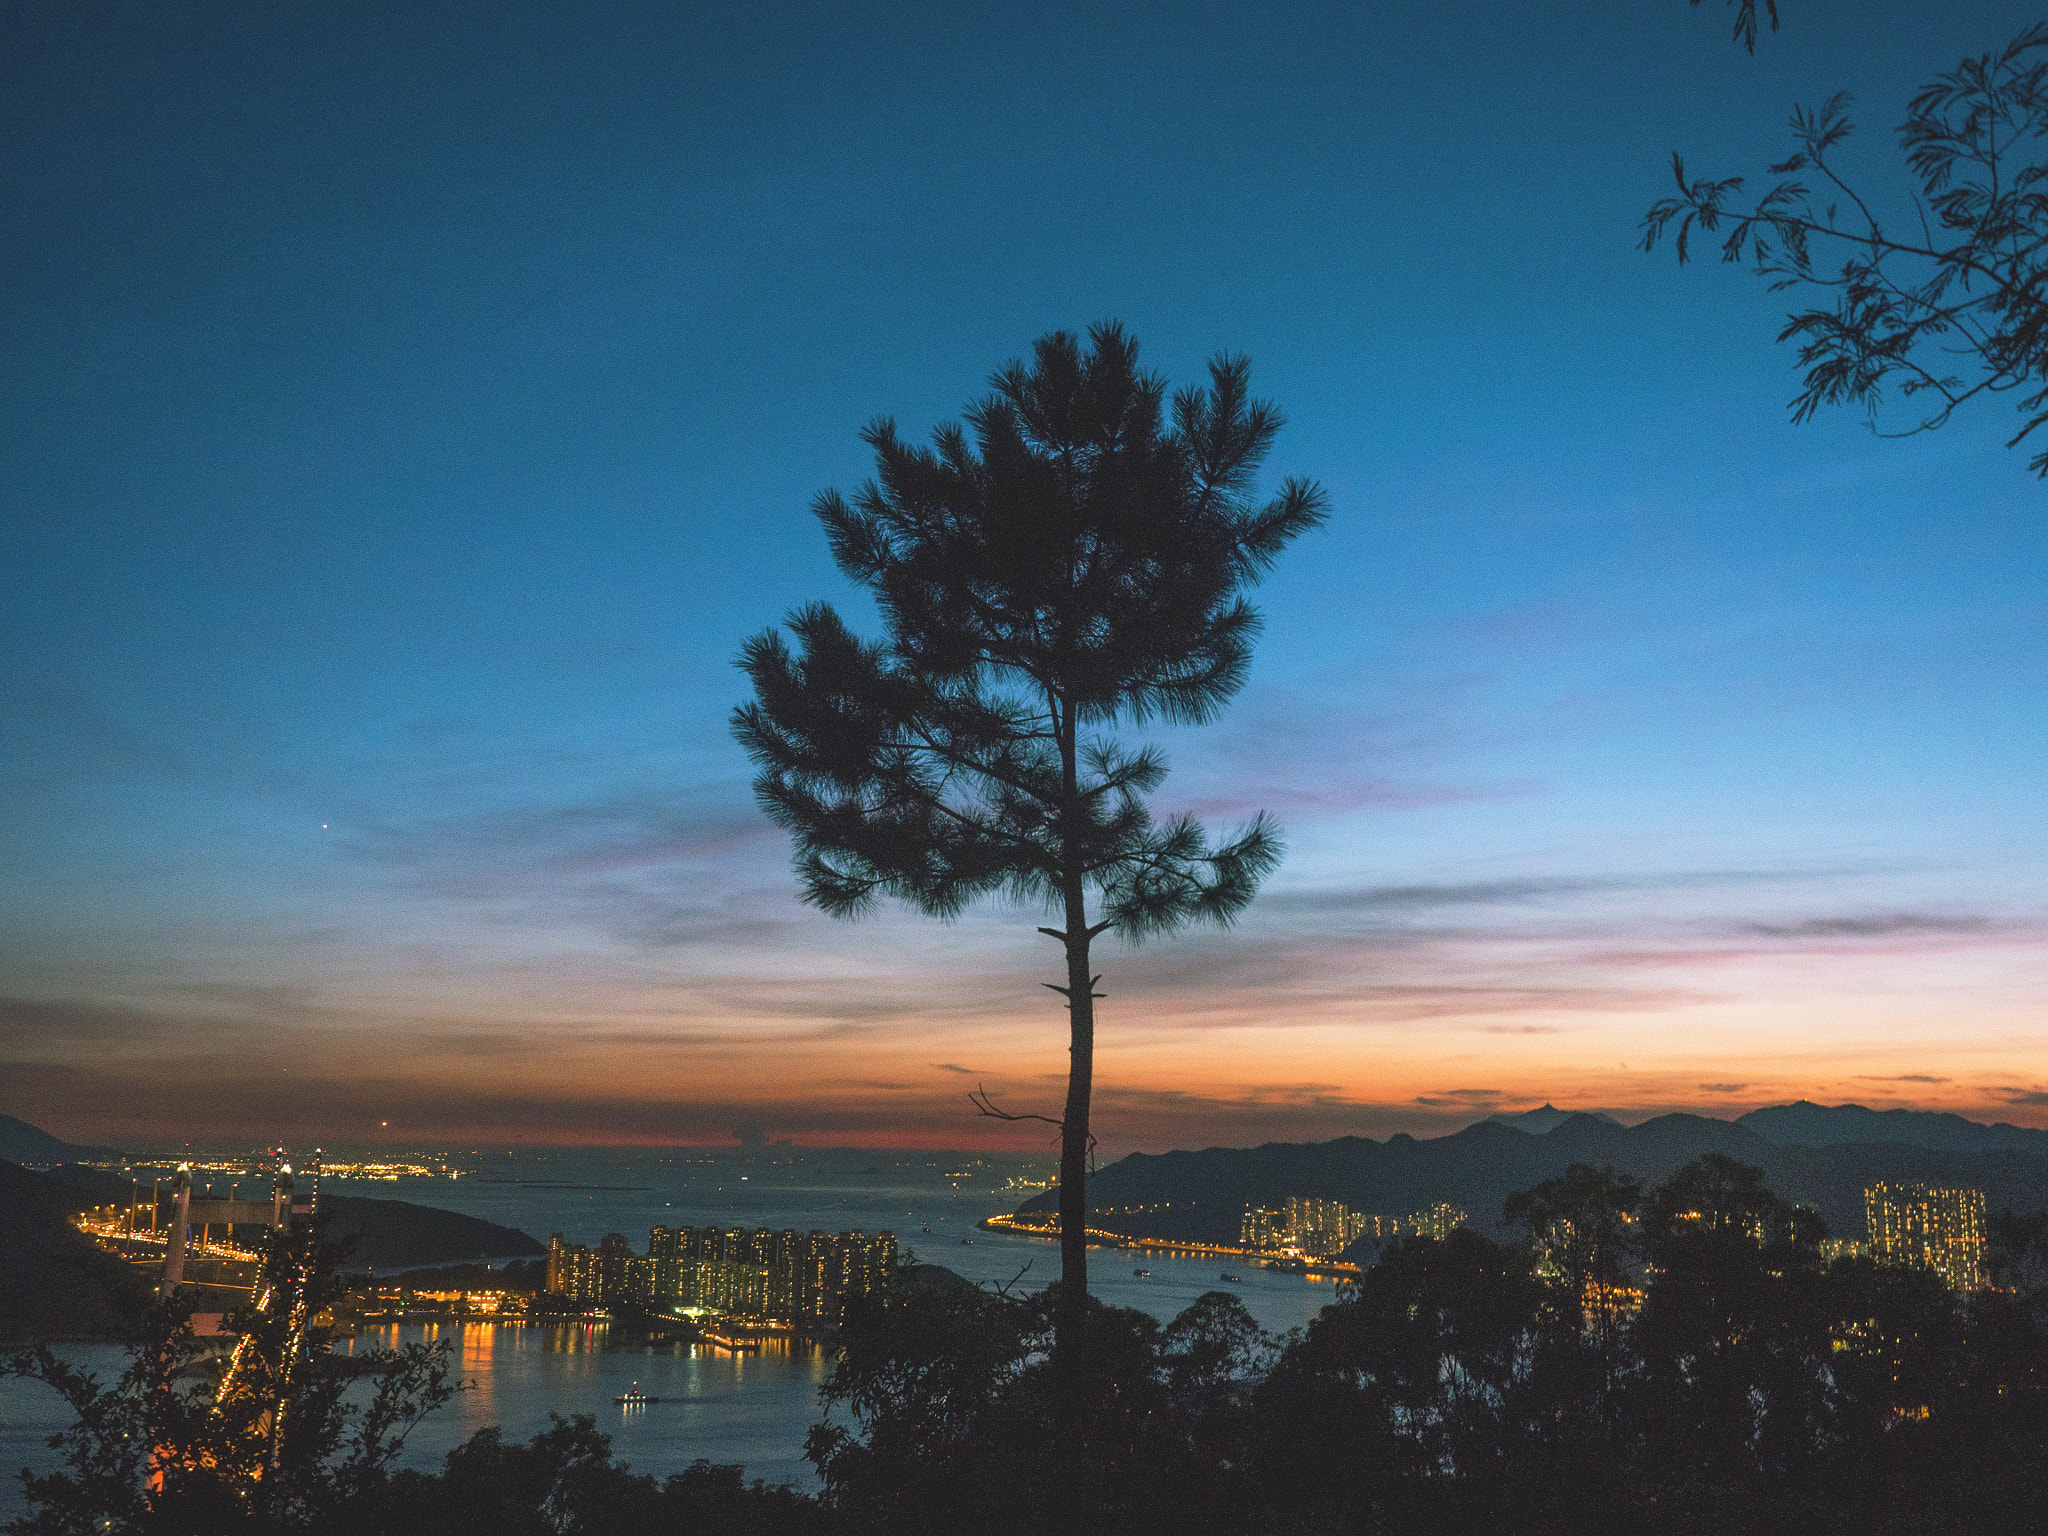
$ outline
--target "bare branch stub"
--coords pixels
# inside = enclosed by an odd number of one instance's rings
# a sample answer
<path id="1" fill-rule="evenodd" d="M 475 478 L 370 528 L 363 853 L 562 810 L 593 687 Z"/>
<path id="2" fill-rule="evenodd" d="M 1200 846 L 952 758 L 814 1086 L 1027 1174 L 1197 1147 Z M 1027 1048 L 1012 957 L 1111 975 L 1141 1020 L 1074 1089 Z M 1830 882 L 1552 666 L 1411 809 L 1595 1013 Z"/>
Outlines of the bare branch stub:
<path id="1" fill-rule="evenodd" d="M 981 1115 L 1009 1122 L 1035 1120 L 1052 1126 L 1059 1130 L 1064 1130 L 1064 1121 L 1035 1113 L 1015 1113 L 1002 1110 L 996 1107 L 988 1095 L 984 1086 L 978 1085 L 976 1090 L 970 1092 L 967 1096 Z M 1091 1130 L 1087 1142 L 1088 1151 L 1092 1156 L 1099 1143 Z"/>
<path id="2" fill-rule="evenodd" d="M 988 1282 L 995 1293 L 1002 1296 L 1006 1299 L 1010 1299 L 1010 1288 L 1020 1282 L 1024 1276 L 1035 1265 L 1035 1260 L 1028 1260 L 1025 1264 L 1009 1282 Z"/>
<path id="3" fill-rule="evenodd" d="M 1062 1120 L 1033 1113 L 1015 1113 L 1002 1110 L 995 1106 L 983 1086 L 978 1084 L 977 1089 L 967 1095 L 981 1115 L 1011 1122 L 1035 1120 L 1063 1130 L 1064 1124 Z"/>

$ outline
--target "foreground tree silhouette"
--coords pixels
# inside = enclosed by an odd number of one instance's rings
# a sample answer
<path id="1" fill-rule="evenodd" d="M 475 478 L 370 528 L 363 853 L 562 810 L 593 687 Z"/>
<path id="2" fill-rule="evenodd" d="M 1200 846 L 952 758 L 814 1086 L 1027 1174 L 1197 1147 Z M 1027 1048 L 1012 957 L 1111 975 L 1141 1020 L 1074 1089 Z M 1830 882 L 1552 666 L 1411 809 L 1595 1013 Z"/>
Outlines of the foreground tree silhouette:
<path id="1" fill-rule="evenodd" d="M 808 605 L 787 621 L 794 647 L 773 629 L 749 640 L 741 657 L 756 697 L 734 713 L 734 731 L 760 769 L 754 788 L 765 812 L 793 835 L 806 900 L 834 916 L 858 917 L 886 894 L 944 919 L 993 892 L 1045 907 L 1059 922 L 1040 929 L 1062 945 L 1071 1036 L 1070 1081 L 1060 1126 L 1062 1278 L 1056 1348 L 1071 1359 L 1086 1313 L 1086 1181 L 1094 1034 L 1092 944 L 1108 932 L 1133 942 L 1197 921 L 1230 924 L 1280 854 L 1276 831 L 1263 814 L 1220 843 L 1185 814 L 1155 823 L 1144 800 L 1167 773 L 1161 754 L 1110 737 L 1118 726 L 1209 721 L 1242 684 L 1259 618 L 1242 596 L 1293 538 L 1325 519 L 1324 495 L 1313 483 L 1290 479 L 1270 502 L 1252 502 L 1253 478 L 1283 421 L 1276 408 L 1247 396 L 1248 363 L 1226 354 L 1210 364 L 1210 387 L 1177 392 L 1168 418 L 1165 381 L 1138 368 L 1136 341 L 1110 323 L 1080 339 L 1060 330 L 1037 342 L 1033 367 L 1011 362 L 960 426 L 940 427 L 929 450 L 904 444 L 886 419 L 865 430 L 879 473 L 851 502 L 829 491 L 813 503 L 840 569 L 874 595 L 888 639 L 864 644 L 827 604 Z"/>
<path id="2" fill-rule="evenodd" d="M 123 1375 L 107 1386 L 45 1345 L 0 1361 L 0 1374 L 39 1379 L 68 1401 L 78 1421 L 47 1442 L 62 1457 L 59 1471 L 19 1474 L 29 1512 L 5 1527 L 10 1536 L 250 1536 L 375 1530 L 362 1511 L 385 1487 L 410 1431 L 460 1389 L 449 1383 L 450 1347 L 446 1342 L 335 1353 L 328 1330 L 309 1321 L 339 1294 L 338 1251 L 314 1226 L 274 1234 L 257 1303 L 229 1313 L 224 1326 L 235 1347 L 194 1334 L 190 1295 L 162 1300 L 143 1319 Z"/>
<path id="3" fill-rule="evenodd" d="M 1734 40 L 1743 44 L 1749 53 L 1754 54 L 1759 27 L 1757 0 L 1728 0 L 1737 12 L 1732 34 Z M 1780 26 L 1776 0 L 1764 0 L 1765 11 L 1771 31 L 1776 32 Z M 1702 4 L 1702 0 L 1689 0 L 1695 10 Z"/>
<path id="4" fill-rule="evenodd" d="M 1572 1331 L 1591 1331 L 1606 1346 L 1619 1324 L 1618 1295 L 1634 1276 L 1634 1242 L 1630 1227 L 1642 1198 L 1641 1186 L 1610 1168 L 1575 1163 L 1562 1175 L 1511 1195 L 1502 1208 L 1504 1222 L 1523 1225 L 1560 1280 L 1559 1310 Z"/>

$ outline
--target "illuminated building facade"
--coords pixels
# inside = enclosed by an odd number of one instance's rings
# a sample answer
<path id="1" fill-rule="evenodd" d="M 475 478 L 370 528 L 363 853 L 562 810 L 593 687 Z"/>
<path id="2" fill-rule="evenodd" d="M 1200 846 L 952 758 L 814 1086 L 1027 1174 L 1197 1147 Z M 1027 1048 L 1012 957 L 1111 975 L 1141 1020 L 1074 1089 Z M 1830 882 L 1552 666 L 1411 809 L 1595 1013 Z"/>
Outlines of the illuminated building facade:
<path id="1" fill-rule="evenodd" d="M 559 1232 L 551 1236 L 547 1258 L 546 1291 L 550 1294 L 594 1304 L 602 1299 L 597 1255 L 585 1245 L 566 1242 Z"/>
<path id="2" fill-rule="evenodd" d="M 1366 1218 L 1335 1201 L 1303 1197 L 1288 1197 L 1283 1206 L 1287 1244 L 1306 1256 L 1325 1257 L 1337 1254 L 1363 1234 Z"/>
<path id="3" fill-rule="evenodd" d="M 636 1257 L 627 1239 L 620 1233 L 607 1233 L 601 1241 L 596 1255 L 598 1293 L 601 1298 L 608 1299 L 635 1296 L 644 1290 L 644 1284 L 636 1285 L 635 1281 L 643 1278 L 635 1274 Z"/>
<path id="4" fill-rule="evenodd" d="M 1440 1203 L 1412 1214 L 1407 1220 L 1407 1230 L 1416 1235 L 1432 1237 L 1440 1240 L 1448 1237 L 1451 1231 L 1468 1219 L 1465 1211 L 1447 1202 Z"/>
<path id="5" fill-rule="evenodd" d="M 1247 1206 L 1241 1222 L 1241 1245 L 1247 1249 L 1297 1253 L 1314 1259 L 1336 1255 L 1364 1236 L 1385 1242 L 1404 1236 L 1421 1235 L 1442 1238 L 1468 1218 L 1465 1212 L 1446 1201 L 1404 1217 L 1375 1215 L 1353 1211 L 1339 1202 L 1310 1197 L 1289 1197 L 1278 1207 Z"/>
<path id="6" fill-rule="evenodd" d="M 1956 1290 L 1974 1290 L 1984 1285 L 1984 1256 L 1986 1233 L 1986 1208 L 1984 1192 L 1976 1189 L 1939 1188 L 1923 1184 L 1888 1185 L 1881 1182 L 1865 1190 L 1869 1253 L 1880 1262 L 1933 1268 Z"/>
<path id="7" fill-rule="evenodd" d="M 1266 1207 L 1247 1206 L 1241 1224 L 1240 1245 L 1248 1249 L 1260 1250 L 1285 1248 L 1286 1244 L 1286 1220 L 1284 1210 Z"/>
<path id="8" fill-rule="evenodd" d="M 850 1300 L 885 1292 L 896 1264 L 897 1246 L 893 1233 L 799 1231 L 684 1226 L 652 1228 L 645 1256 L 633 1254 L 623 1237 L 609 1233 L 595 1252 L 555 1235 L 550 1244 L 546 1285 L 549 1293 L 589 1302 L 637 1301 L 664 1307 L 695 1307 L 734 1317 L 794 1323 L 840 1323 Z"/>

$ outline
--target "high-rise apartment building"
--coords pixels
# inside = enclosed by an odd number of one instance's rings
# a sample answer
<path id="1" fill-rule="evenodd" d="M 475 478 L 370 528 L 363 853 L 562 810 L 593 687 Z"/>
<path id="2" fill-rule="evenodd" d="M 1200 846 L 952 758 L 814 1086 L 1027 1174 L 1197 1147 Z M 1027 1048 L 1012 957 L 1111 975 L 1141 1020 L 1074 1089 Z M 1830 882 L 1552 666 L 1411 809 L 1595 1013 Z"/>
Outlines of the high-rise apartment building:
<path id="1" fill-rule="evenodd" d="M 1923 1266 L 1939 1272 L 1953 1289 L 1970 1290 L 1982 1286 L 1986 1229 L 1986 1206 L 1983 1191 L 1967 1188 L 1939 1188 L 1923 1184 L 1892 1185 L 1880 1183 L 1865 1189 L 1869 1252 L 1881 1262 Z"/>
<path id="2" fill-rule="evenodd" d="M 681 1291 L 684 1260 L 682 1256 L 679 1230 L 657 1226 L 650 1230 L 648 1253 L 645 1260 L 648 1267 L 648 1293 L 657 1298 L 677 1295 Z"/>
<path id="3" fill-rule="evenodd" d="M 634 1255 L 622 1235 L 608 1234 L 596 1252 L 555 1235 L 549 1246 L 548 1292 L 594 1303 L 641 1299 L 660 1306 L 700 1307 L 729 1316 L 779 1321 L 838 1324 L 852 1299 L 886 1292 L 898 1251 L 894 1234 L 837 1233 L 681 1227 L 650 1229 L 647 1255 Z"/>
<path id="4" fill-rule="evenodd" d="M 546 1291 L 572 1300 L 596 1303 L 603 1299 L 597 1255 L 585 1245 L 566 1242 L 561 1233 L 551 1235 L 547 1258 Z"/>
<path id="5" fill-rule="evenodd" d="M 636 1256 L 624 1234 L 606 1233 L 600 1242 L 596 1256 L 599 1296 L 606 1301 L 635 1298 L 645 1287 L 635 1285 Z"/>
<path id="6" fill-rule="evenodd" d="M 1408 1219 L 1409 1228 L 1415 1234 L 1440 1239 L 1447 1238 L 1452 1230 L 1467 1221 L 1467 1212 L 1447 1202 L 1441 1202 L 1426 1209 L 1413 1213 Z"/>
<path id="7" fill-rule="evenodd" d="M 1307 1197 L 1289 1197 L 1283 1204 L 1285 1231 L 1289 1245 L 1308 1257 L 1325 1257 L 1335 1255 L 1351 1244 L 1362 1233 L 1362 1218 L 1339 1202 Z"/>
<path id="8" fill-rule="evenodd" d="M 1247 1206 L 1241 1222 L 1240 1246 L 1256 1250 L 1280 1249 L 1285 1246 L 1286 1218 L 1283 1210 L 1275 1208 Z"/>
<path id="9" fill-rule="evenodd" d="M 1446 1202 L 1400 1217 L 1368 1214 L 1351 1210 L 1339 1202 L 1310 1197 L 1289 1197 L 1278 1208 L 1247 1206 L 1241 1222 L 1241 1244 L 1246 1248 L 1279 1252 L 1292 1251 L 1314 1259 L 1336 1255 L 1364 1236 L 1388 1242 L 1401 1236 L 1424 1235 L 1441 1239 L 1467 1219 L 1466 1212 Z"/>

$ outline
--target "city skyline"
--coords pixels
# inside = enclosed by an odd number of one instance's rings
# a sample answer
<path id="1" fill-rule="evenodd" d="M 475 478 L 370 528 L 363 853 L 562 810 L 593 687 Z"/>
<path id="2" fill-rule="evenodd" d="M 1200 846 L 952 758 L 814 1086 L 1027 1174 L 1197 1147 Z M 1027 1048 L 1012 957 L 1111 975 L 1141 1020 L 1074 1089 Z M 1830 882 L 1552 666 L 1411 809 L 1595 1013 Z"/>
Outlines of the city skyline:
<path id="1" fill-rule="evenodd" d="M 1101 13 L 1052 30 L 1001 13 L 795 8 L 739 24 L 626 6 L 600 19 L 375 6 L 335 12 L 24 9 L 9 81 L 7 601 L 0 631 L 0 1108 L 76 1142 L 732 1143 L 736 1129 L 809 1144 L 1041 1149 L 1044 1129 L 978 1118 L 965 1094 L 1056 1114 L 1066 1058 L 1056 951 L 1023 910 L 839 924 L 800 905 L 784 838 L 755 810 L 728 723 L 743 638 L 820 597 L 876 628 L 832 569 L 808 502 L 871 471 L 858 431 L 881 414 L 921 441 L 1045 330 L 1119 318 L 1175 385 L 1229 349 L 1289 417 L 1268 470 L 1320 479 L 1333 509 L 1255 595 L 1266 622 L 1246 689 L 1215 726 L 1150 732 L 1174 765 L 1157 803 L 1225 826 L 1273 811 L 1290 851 L 1239 927 L 1105 953 L 1095 1122 L 1105 1152 L 1453 1128 L 1546 1101 L 1635 1118 L 1816 1099 L 2048 1125 L 2041 802 L 2048 506 L 1998 402 L 1910 441 L 1878 441 L 1846 410 L 1787 426 L 1794 360 L 1772 341 L 1785 305 L 1742 274 L 1634 249 L 1677 148 L 1696 173 L 1760 175 L 1791 106 L 1855 91 L 1860 172 L 1899 185 L 1890 129 L 1918 83 L 2034 20 L 2024 9 L 1799 4 L 1749 57 L 1716 7 L 1669 2 L 1553 18 L 1502 5 L 1395 15 L 1183 7 L 1177 25 Z"/>

